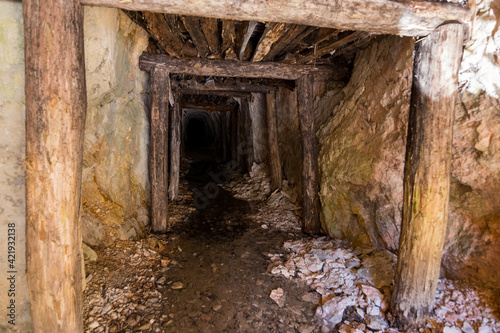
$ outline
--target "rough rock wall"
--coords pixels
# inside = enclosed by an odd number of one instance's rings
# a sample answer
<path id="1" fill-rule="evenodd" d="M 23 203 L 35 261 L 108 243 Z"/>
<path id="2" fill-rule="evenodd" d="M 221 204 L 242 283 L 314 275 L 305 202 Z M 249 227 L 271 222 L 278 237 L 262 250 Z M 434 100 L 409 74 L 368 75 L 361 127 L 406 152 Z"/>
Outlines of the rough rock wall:
<path id="1" fill-rule="evenodd" d="M 466 44 L 459 77 L 461 98 L 456 108 L 454 128 L 454 145 L 452 167 L 452 180 L 447 241 L 445 245 L 444 264 L 447 273 L 453 277 L 477 280 L 486 286 L 496 288 L 498 297 L 500 297 L 500 82 L 500 1 L 476 1 L 476 14 L 473 26 L 471 41 Z"/>
<path id="2" fill-rule="evenodd" d="M 332 106 L 334 116 L 317 132 L 320 140 L 321 196 L 324 227 L 331 236 L 347 238 L 357 245 L 366 245 L 391 250 L 398 249 L 402 203 L 404 157 L 411 82 L 413 41 L 396 37 L 384 37 L 359 54 L 356 59 L 351 81 L 344 90 L 345 98 L 338 106 Z M 474 280 L 484 287 L 500 288 L 500 192 L 500 42 L 500 3 L 488 0 L 476 3 L 476 15 L 471 40 L 466 46 L 460 74 L 460 98 L 455 115 L 451 189 L 448 228 L 443 260 L 443 266 L 448 276 Z"/>
<path id="3" fill-rule="evenodd" d="M 85 7 L 85 42 L 88 106 L 84 148 L 83 188 L 82 199 L 83 210 L 82 223 L 82 231 L 84 242 L 90 245 L 106 245 L 117 239 L 127 239 L 139 236 L 149 222 L 147 214 L 148 196 L 148 165 L 147 158 L 148 126 L 143 94 L 146 76 L 138 67 L 138 57 L 147 48 L 148 40 L 147 33 L 120 11 L 115 9 Z"/>
<path id="4" fill-rule="evenodd" d="M 323 226 L 331 236 L 350 239 L 355 245 L 373 245 L 394 250 L 398 245 L 403 183 L 402 175 L 404 163 L 405 142 L 411 87 L 413 40 L 390 36 L 362 51 L 356 58 L 350 83 L 344 89 L 345 96 L 341 103 L 334 108 L 333 117 L 320 130 L 318 134 L 321 143 L 320 158 L 321 188 L 320 193 L 323 215 Z"/>
<path id="5" fill-rule="evenodd" d="M 25 153 L 25 120 L 24 69 L 24 49 L 22 15 L 22 6 L 20 2 L 0 2 L 0 137 L 0 242 L 1 246 L 0 257 L 0 306 L 1 310 L 0 321 L 0 332 L 30 332 L 29 302 L 25 272 L 26 265 L 25 260 L 25 183 L 23 166 Z M 7 322 L 13 318 L 7 316 L 11 311 L 7 309 L 11 300 L 15 300 L 15 326 Z M 14 245 L 15 251 L 14 269 L 9 268 L 8 245 Z M 8 229 L 15 229 L 15 244 L 8 244 Z M 9 276 L 8 271 L 16 271 L 14 284 L 15 288 L 11 289 L 11 281 L 6 280 Z M 14 294 L 9 295 L 9 290 L 15 289 Z"/>

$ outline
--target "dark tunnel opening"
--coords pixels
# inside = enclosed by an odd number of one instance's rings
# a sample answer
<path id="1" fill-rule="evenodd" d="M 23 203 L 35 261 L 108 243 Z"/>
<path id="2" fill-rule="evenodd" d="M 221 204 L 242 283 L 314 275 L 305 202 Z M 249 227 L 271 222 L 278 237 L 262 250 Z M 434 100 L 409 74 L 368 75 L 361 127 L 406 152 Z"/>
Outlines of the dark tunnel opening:
<path id="1" fill-rule="evenodd" d="M 215 159 L 218 157 L 219 137 L 219 126 L 217 126 L 217 116 L 206 111 L 200 111 L 188 110 L 184 112 L 183 123 L 183 140 L 184 150 L 187 156 L 197 159 L 196 155 L 200 155 L 204 158 Z"/>

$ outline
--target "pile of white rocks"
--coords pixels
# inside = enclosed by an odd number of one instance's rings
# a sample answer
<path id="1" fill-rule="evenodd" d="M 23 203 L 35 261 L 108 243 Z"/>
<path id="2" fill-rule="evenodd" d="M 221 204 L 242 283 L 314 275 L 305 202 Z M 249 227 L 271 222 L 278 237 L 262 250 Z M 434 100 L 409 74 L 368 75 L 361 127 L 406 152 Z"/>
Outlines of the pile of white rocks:
<path id="1" fill-rule="evenodd" d="M 249 174 L 232 182 L 226 186 L 226 189 L 230 190 L 235 198 L 253 201 L 264 201 L 271 193 L 271 187 L 268 173 L 265 168 L 261 165 L 254 163 Z"/>
<path id="2" fill-rule="evenodd" d="M 291 253 L 284 260 L 280 255 L 269 254 L 271 262 L 268 269 L 272 274 L 281 275 L 290 279 L 297 278 L 304 281 L 321 296 L 315 315 L 322 325 L 322 331 L 328 332 L 335 328 L 342 332 L 362 332 L 373 331 L 398 332 L 390 327 L 386 315 L 389 303 L 396 259 L 392 254 L 374 249 L 362 249 L 351 250 L 341 242 L 324 237 L 287 242 L 282 246 Z M 436 295 L 436 315 L 428 320 L 426 328 L 421 329 L 422 332 L 437 331 L 475 333 L 499 332 L 500 326 L 489 308 L 482 303 L 476 293 L 471 289 L 458 289 L 450 280 L 442 279 L 439 283 Z"/>

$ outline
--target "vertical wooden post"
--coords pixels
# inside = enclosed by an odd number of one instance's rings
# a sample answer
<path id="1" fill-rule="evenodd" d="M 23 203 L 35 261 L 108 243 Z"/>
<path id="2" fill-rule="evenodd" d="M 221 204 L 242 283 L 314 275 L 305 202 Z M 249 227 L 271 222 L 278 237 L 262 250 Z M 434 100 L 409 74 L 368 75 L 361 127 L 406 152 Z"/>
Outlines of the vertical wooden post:
<path id="1" fill-rule="evenodd" d="M 277 121 L 276 98 L 276 91 L 272 91 L 266 95 L 267 124 L 268 132 L 269 156 L 269 163 L 271 174 L 271 192 L 277 189 L 281 189 L 282 175 L 281 162 L 279 153 L 278 138 Z"/>
<path id="2" fill-rule="evenodd" d="M 174 104 L 172 112 L 170 114 L 171 117 L 170 126 L 170 173 L 169 192 L 170 200 L 177 201 L 178 195 L 180 175 L 181 153 L 181 108 L 180 104 L 181 102 L 179 93 L 174 95 Z"/>
<path id="3" fill-rule="evenodd" d="M 168 221 L 168 217 L 167 213 L 168 209 L 168 130 L 169 92 L 168 87 L 169 73 L 163 68 L 157 66 L 152 69 L 150 74 L 152 98 L 150 132 L 150 172 L 151 194 L 151 223 L 153 232 L 163 233 L 167 231 Z"/>
<path id="4" fill-rule="evenodd" d="M 228 150 L 227 137 L 227 112 L 221 112 L 221 116 L 220 118 L 221 124 L 221 128 L 222 148 L 221 157 L 223 162 L 227 161 Z"/>
<path id="5" fill-rule="evenodd" d="M 33 333 L 54 332 L 83 332 L 82 303 L 82 271 L 80 214 L 83 141 L 86 111 L 86 94 L 83 35 L 83 10 L 77 1 L 51 0 L 44 1 L 24 0 L 23 7 L 25 49 L 26 141 L 26 214 L 27 272 Z"/>
<path id="6" fill-rule="evenodd" d="M 313 234 L 319 234 L 322 230 L 319 214 L 320 213 L 319 190 L 318 162 L 314 121 L 313 87 L 314 79 L 312 75 L 305 75 L 298 79 L 297 95 L 298 103 L 299 126 L 302 138 L 303 167 L 302 174 L 303 204 L 303 213 L 302 228 L 306 233 Z"/>
<path id="7" fill-rule="evenodd" d="M 251 171 L 252 166 L 254 162 L 253 140 L 252 131 L 252 124 L 249 106 L 249 98 L 242 98 L 241 103 L 242 108 L 243 124 L 244 128 L 243 135 L 243 151 L 245 159 L 245 163 L 246 171 Z"/>
<path id="8" fill-rule="evenodd" d="M 448 24 L 438 28 L 416 45 L 414 67 L 404 182 L 404 195 L 403 218 L 394 290 L 391 303 L 391 310 L 397 326 L 404 327 L 421 324 L 433 309 L 435 292 L 439 274 L 447 222 L 449 194 L 452 133 L 452 124 L 458 85 L 458 71 L 462 54 L 462 47 L 464 35 L 463 26 L 459 24 Z"/>
<path id="9" fill-rule="evenodd" d="M 233 162 L 234 165 L 239 165 L 238 160 L 239 162 L 238 155 L 238 110 L 233 110 L 231 113 L 231 158 Z"/>

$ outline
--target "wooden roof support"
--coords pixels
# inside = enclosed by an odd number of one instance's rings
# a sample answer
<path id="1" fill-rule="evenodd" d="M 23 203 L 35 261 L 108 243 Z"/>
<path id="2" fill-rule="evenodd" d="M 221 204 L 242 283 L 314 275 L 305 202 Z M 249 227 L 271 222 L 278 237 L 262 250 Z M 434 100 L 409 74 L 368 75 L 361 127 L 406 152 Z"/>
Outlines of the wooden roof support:
<path id="1" fill-rule="evenodd" d="M 231 60 L 236 60 L 235 45 L 235 20 L 223 20 L 222 25 L 222 52 L 224 59 Z"/>
<path id="2" fill-rule="evenodd" d="M 402 227 L 399 245 L 399 252 L 395 278 L 395 284 L 390 307 L 397 326 L 403 328 L 424 323 L 426 318 L 433 310 L 437 283 L 439 276 L 447 223 L 449 195 L 453 124 L 453 118 L 458 92 L 458 73 L 463 50 L 464 28 L 461 24 L 448 24 L 440 27 L 416 44 L 408 133 L 408 138 L 404 177 L 404 191 Z"/>
<path id="3" fill-rule="evenodd" d="M 269 53 L 271 49 L 273 44 L 277 42 L 286 32 L 287 24 L 283 23 L 268 23 L 264 32 L 259 41 L 257 45 L 253 56 L 251 61 L 261 61 Z"/>
<path id="4" fill-rule="evenodd" d="M 306 26 L 302 25 L 297 25 L 293 24 L 286 27 L 285 32 L 279 40 L 272 44 L 268 52 L 261 60 L 264 61 L 271 61 L 278 55 L 286 48 L 291 48 L 297 44 L 301 39 L 305 37 L 303 33 L 305 32 L 310 33 L 311 27 Z"/>
<path id="5" fill-rule="evenodd" d="M 218 90 L 199 90 L 187 88 L 179 88 L 175 91 L 183 95 L 204 95 L 219 96 L 230 97 L 243 98 L 247 98 L 252 94 L 249 92 L 236 91 Z"/>
<path id="6" fill-rule="evenodd" d="M 358 39 L 364 38 L 369 35 L 369 33 L 358 31 L 351 33 L 345 37 L 323 46 L 317 49 L 311 51 L 311 53 L 301 59 L 300 58 L 300 63 L 308 63 L 333 51 Z"/>
<path id="7" fill-rule="evenodd" d="M 364 0 L 339 0 L 326 2 L 321 0 L 299 1 L 267 0 L 269 1 L 239 0 L 237 5 L 230 4 L 227 0 L 130 0 L 126 1 L 108 0 L 80 0 L 83 5 L 111 7 L 133 10 L 171 13 L 185 15 L 209 17 L 234 20 L 249 21 L 279 22 L 292 24 L 311 25 L 312 22 L 315 26 L 347 30 L 355 30 L 371 32 L 377 34 L 388 34 L 410 36 L 423 36 L 428 34 L 443 23 L 454 21 L 467 24 L 471 21 L 471 13 L 469 9 L 453 3 L 418 1 Z"/>
<path id="8" fill-rule="evenodd" d="M 48 0 L 44 1 L 24 0 L 22 4 L 25 42 L 26 143 L 26 247 L 27 275 L 33 332 L 83 332 L 82 303 L 82 264 L 80 219 L 83 141 L 87 104 L 84 58 L 83 9 L 77 1 Z M 18 236 L 23 239 L 24 231 L 18 229 Z M 10 267 L 14 270 L 19 267 Z"/>
<path id="9" fill-rule="evenodd" d="M 238 55 L 240 60 L 247 60 L 245 54 L 247 47 L 251 37 L 253 34 L 259 22 L 255 21 L 249 21 L 246 27 L 246 31 L 243 38 L 241 47 L 240 48 Z"/>
<path id="10" fill-rule="evenodd" d="M 191 91 L 191 94 L 199 94 L 202 92 L 213 92 L 220 91 L 225 92 L 229 94 L 234 92 L 261 93 L 266 93 L 277 90 L 277 87 L 265 85 L 248 84 L 246 85 L 231 85 L 217 84 L 214 86 L 209 87 L 202 85 L 193 86 L 189 85 L 185 87 L 173 86 L 172 89 L 176 90 L 187 89 Z"/>
<path id="11" fill-rule="evenodd" d="M 180 57 L 182 51 L 183 45 L 182 41 L 174 34 L 167 23 L 164 15 L 160 13 L 144 12 L 143 15 L 146 20 L 147 24 L 147 30 L 151 35 L 157 42 L 159 47 L 169 54 L 175 57 Z"/>
<path id="12" fill-rule="evenodd" d="M 200 24 L 211 53 L 214 58 L 221 59 L 220 50 L 221 45 L 219 37 L 220 35 L 218 27 L 218 20 L 214 18 L 205 18 L 201 17 L 200 20 Z"/>
<path id="13" fill-rule="evenodd" d="M 142 70 L 149 71 L 152 67 L 159 66 L 164 68 L 171 73 L 201 76 L 243 77 L 254 78 L 266 78 L 286 80 L 295 80 L 303 75 L 312 74 L 333 80 L 338 80 L 344 78 L 347 73 L 341 69 L 331 66 L 321 66 L 299 65 L 275 63 L 251 63 L 217 60 L 195 59 L 177 59 L 161 54 L 153 54 L 143 53 L 140 58 L 139 65 Z"/>
<path id="14" fill-rule="evenodd" d="M 183 109 L 187 109 L 202 110 L 213 112 L 219 111 L 220 112 L 233 112 L 237 111 L 238 107 L 236 106 L 217 105 L 209 104 L 201 104 L 189 103 L 185 102 L 181 104 L 181 108 Z"/>
<path id="15" fill-rule="evenodd" d="M 192 39 L 193 43 L 198 51 L 199 56 L 203 57 L 203 58 L 207 57 L 210 53 L 210 49 L 204 33 L 201 27 L 200 18 L 196 17 L 188 16 L 182 16 L 182 20 Z"/>

